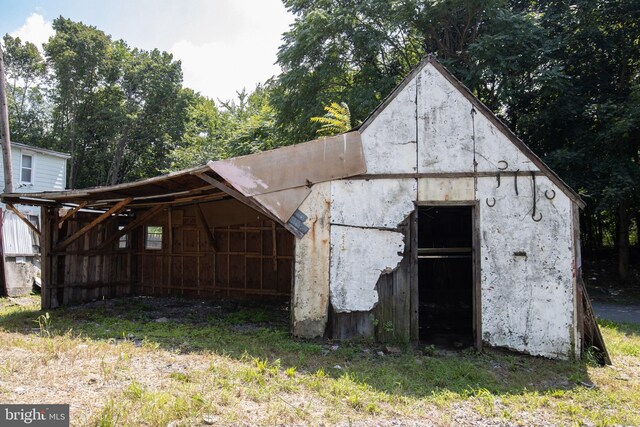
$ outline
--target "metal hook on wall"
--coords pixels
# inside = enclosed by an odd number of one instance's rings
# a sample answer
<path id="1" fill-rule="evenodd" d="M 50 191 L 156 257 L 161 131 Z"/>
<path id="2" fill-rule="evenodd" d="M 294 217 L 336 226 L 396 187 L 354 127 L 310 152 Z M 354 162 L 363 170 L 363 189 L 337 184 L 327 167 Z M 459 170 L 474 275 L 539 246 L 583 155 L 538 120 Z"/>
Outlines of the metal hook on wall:
<path id="1" fill-rule="evenodd" d="M 498 164 L 497 166 L 499 170 L 506 170 L 508 167 L 508 162 L 504 160 L 500 160 L 499 162 L 498 160 Z"/>
<path id="2" fill-rule="evenodd" d="M 519 194 L 518 189 L 518 185 L 517 181 L 518 177 L 519 169 L 515 171 L 514 179 L 514 183 L 516 196 L 520 195 Z"/>
<path id="3" fill-rule="evenodd" d="M 491 198 L 487 198 L 486 201 L 487 206 L 492 207 L 494 207 L 496 203 L 496 201 L 494 197 L 491 197 Z M 489 200 L 491 199 L 491 203 Z"/>
<path id="4" fill-rule="evenodd" d="M 499 188 L 501 184 L 501 177 L 500 172 L 498 172 L 496 177 L 497 181 L 497 188 Z"/>
<path id="5" fill-rule="evenodd" d="M 535 172 L 531 170 L 532 186 L 533 199 L 532 220 L 535 222 L 539 222 L 542 218 L 542 217 L 541 213 L 538 213 L 538 217 L 536 217 L 536 200 L 537 194 L 536 181 Z"/>
<path id="6" fill-rule="evenodd" d="M 545 191 L 545 197 L 550 200 L 553 200 L 551 199 L 555 198 L 556 193 L 555 192 L 553 189 L 550 189 Z"/>

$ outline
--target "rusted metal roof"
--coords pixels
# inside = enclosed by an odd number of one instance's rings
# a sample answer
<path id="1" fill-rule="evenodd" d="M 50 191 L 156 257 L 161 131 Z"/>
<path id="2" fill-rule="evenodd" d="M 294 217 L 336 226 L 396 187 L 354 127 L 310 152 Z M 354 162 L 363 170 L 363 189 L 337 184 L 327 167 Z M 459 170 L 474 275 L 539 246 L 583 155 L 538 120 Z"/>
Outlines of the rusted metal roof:
<path id="1" fill-rule="evenodd" d="M 34 193 L 10 193 L 1 195 L 3 202 L 30 205 L 74 206 L 81 205 L 85 209 L 110 209 L 127 199 L 126 210 L 131 210 L 147 208 L 161 204 L 176 205 L 235 198 L 281 224 L 298 236 L 304 235 L 304 230 L 288 222 L 309 193 L 311 184 L 363 174 L 366 170 L 361 140 L 359 131 L 343 134 L 246 156 L 211 162 L 205 165 L 131 183 L 77 190 Z"/>

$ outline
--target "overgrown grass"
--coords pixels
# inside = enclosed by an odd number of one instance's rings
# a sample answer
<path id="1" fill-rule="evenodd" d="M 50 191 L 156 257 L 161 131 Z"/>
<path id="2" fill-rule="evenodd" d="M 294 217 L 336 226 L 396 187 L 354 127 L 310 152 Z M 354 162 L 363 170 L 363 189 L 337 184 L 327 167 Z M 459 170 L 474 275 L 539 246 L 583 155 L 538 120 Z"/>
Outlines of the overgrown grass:
<path id="1" fill-rule="evenodd" d="M 162 312 L 154 299 L 131 299 L 51 311 L 48 315 L 37 310 L 35 298 L 32 305 L 21 306 L 0 299 L 0 351 L 7 356 L 0 360 L 0 402 L 71 402 L 73 425 L 113 426 L 128 425 L 172 426 L 201 424 L 205 420 L 216 425 L 335 424 L 387 424 L 399 419 L 409 421 L 428 418 L 430 422 L 442 425 L 494 422 L 530 425 L 640 425 L 640 326 L 602 322 L 601 327 L 614 362 L 614 367 L 600 367 L 574 362 L 554 361 L 494 350 L 456 352 L 407 346 L 401 356 L 378 355 L 379 348 L 368 342 L 339 343 L 338 349 L 324 342 L 291 339 L 285 313 L 266 307 L 243 307 L 226 312 L 208 308 L 194 311 L 192 302 L 173 309 L 181 315 L 158 319 Z M 42 378 L 42 372 L 49 372 L 51 378 Z"/>

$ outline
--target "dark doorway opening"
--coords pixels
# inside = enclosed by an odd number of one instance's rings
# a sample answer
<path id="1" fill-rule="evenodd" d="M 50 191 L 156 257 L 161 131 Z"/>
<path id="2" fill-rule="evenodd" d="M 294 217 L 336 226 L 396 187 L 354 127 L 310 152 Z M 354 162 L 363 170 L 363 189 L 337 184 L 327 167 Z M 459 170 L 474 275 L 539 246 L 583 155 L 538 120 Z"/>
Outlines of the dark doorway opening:
<path id="1" fill-rule="evenodd" d="M 418 281 L 419 303 L 419 339 L 427 343 L 457 347 L 473 346 L 474 342 L 474 307 L 473 234 L 473 213 L 472 206 L 423 206 L 418 208 Z"/>

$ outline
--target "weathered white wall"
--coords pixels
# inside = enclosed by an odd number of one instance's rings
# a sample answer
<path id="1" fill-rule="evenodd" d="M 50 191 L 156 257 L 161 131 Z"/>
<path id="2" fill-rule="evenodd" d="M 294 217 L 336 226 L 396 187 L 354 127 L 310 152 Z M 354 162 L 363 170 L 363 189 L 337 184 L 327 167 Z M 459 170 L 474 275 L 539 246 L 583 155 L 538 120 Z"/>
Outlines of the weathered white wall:
<path id="1" fill-rule="evenodd" d="M 472 121 L 472 103 L 459 91 L 431 64 L 427 64 L 419 74 L 421 83 L 418 89 L 418 115 L 420 119 L 418 125 L 418 140 L 419 172 L 473 172 L 473 136 L 475 131 L 476 159 L 479 172 L 496 171 L 500 160 L 506 160 L 509 170 L 533 170 L 537 169 L 521 151 L 480 112 L 475 113 Z"/>
<path id="2" fill-rule="evenodd" d="M 314 185 L 310 194 L 301 205 L 299 209 L 309 217 L 305 222 L 309 229 L 308 233 L 300 239 L 296 239 L 295 252 L 294 276 L 295 284 L 292 298 L 293 316 L 293 333 L 297 336 L 312 338 L 324 335 L 327 320 L 329 304 L 329 267 L 330 245 L 330 224 L 331 182 L 326 182 Z"/>
<path id="3" fill-rule="evenodd" d="M 542 215 L 540 222 L 532 221 L 533 191 L 531 176 L 519 176 L 518 184 L 519 194 L 515 195 L 514 180 L 503 181 L 499 189 L 494 178 L 480 178 L 478 184 L 480 203 L 480 246 L 481 270 L 482 326 L 483 340 L 491 345 L 506 347 L 536 355 L 566 358 L 572 353 L 574 322 L 574 296 L 572 272 L 573 257 L 572 236 L 571 200 L 545 177 L 536 177 L 537 216 Z M 551 201 L 544 196 L 545 190 L 555 190 L 555 196 Z M 495 206 L 489 207 L 486 202 L 486 198 L 495 198 Z"/>
<path id="4" fill-rule="evenodd" d="M 378 301 L 378 294 L 375 286 L 381 274 L 393 271 L 402 260 L 402 252 L 404 248 L 404 237 L 402 233 L 377 229 L 369 229 L 341 226 L 333 224 L 331 228 L 330 294 L 332 307 L 337 312 L 370 311 Z"/>
<path id="5" fill-rule="evenodd" d="M 404 248 L 403 234 L 395 231 L 400 223 L 407 218 L 414 209 L 414 202 L 417 192 L 417 179 L 379 179 L 375 180 L 350 180 L 332 181 L 331 186 L 331 252 L 330 275 L 331 303 L 337 312 L 370 311 L 378 301 L 378 296 L 375 286 L 381 274 L 394 270 L 402 259 Z M 370 159 L 374 158 L 372 153 Z"/>
<path id="6" fill-rule="evenodd" d="M 415 98 L 416 82 L 409 82 L 392 101 L 390 106 L 381 110 L 376 118 L 362 134 L 362 143 L 368 174 L 397 173 L 415 173 L 417 168 L 416 161 L 416 107 Z"/>
<path id="7" fill-rule="evenodd" d="M 415 179 L 378 179 L 374 180 L 344 180 L 332 182 L 331 187 L 332 200 L 331 209 L 331 222 L 335 224 L 362 227 L 395 229 L 414 209 L 414 201 L 417 190 Z"/>
<path id="8" fill-rule="evenodd" d="M 473 178 L 458 178 L 454 179 L 448 178 L 420 178 L 418 181 L 418 201 L 471 201 L 475 199 L 475 184 Z"/>
<path id="9" fill-rule="evenodd" d="M 368 174 L 456 173 L 473 171 L 474 137 L 478 172 L 497 173 L 500 167 L 512 173 L 519 169 L 518 186 L 519 194 L 515 195 L 514 176 L 502 175 L 499 188 L 495 176 L 477 178 L 478 191 L 473 177 L 408 177 L 400 179 L 387 177 L 365 180 L 350 179 L 330 182 L 330 224 L 329 239 L 330 255 L 328 278 L 324 264 L 317 272 L 307 265 L 311 247 L 306 237 L 298 241 L 296 252 L 296 288 L 309 277 L 321 277 L 321 293 L 328 286 L 332 306 L 337 312 L 370 311 L 379 300 L 375 286 L 381 274 L 397 268 L 406 242 L 396 228 L 413 211 L 415 202 L 479 201 L 479 230 L 482 332 L 483 340 L 490 345 L 506 347 L 536 355 L 566 358 L 576 349 L 575 286 L 572 268 L 574 264 L 572 201 L 546 177 L 536 176 L 537 212 L 543 216 L 540 222 L 532 221 L 533 193 L 531 172 L 539 169 L 492 122 L 479 111 L 472 115 L 472 104 L 432 64 L 427 64 L 388 104 L 361 133 Z M 324 245 L 314 263 L 327 258 Z M 545 190 L 553 190 L 555 197 L 551 200 L 545 197 Z M 311 198 L 302 210 L 312 211 Z M 313 286 L 307 286 L 306 293 L 310 293 Z"/>

